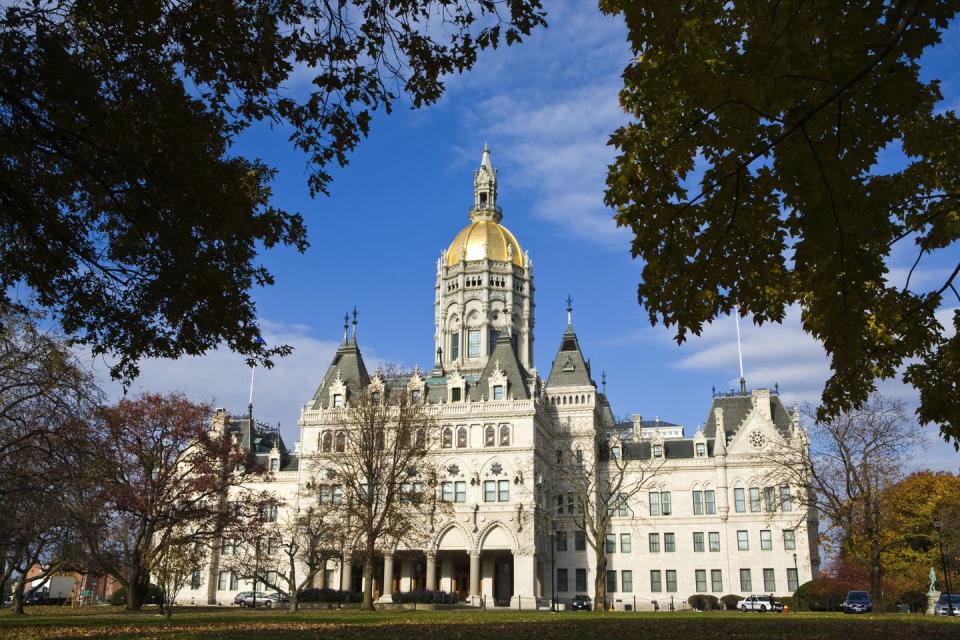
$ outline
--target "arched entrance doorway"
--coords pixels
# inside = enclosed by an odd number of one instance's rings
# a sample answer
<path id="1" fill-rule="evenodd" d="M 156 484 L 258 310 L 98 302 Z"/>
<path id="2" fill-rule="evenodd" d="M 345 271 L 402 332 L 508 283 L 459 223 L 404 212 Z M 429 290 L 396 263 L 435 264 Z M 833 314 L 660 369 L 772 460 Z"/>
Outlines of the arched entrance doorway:
<path id="1" fill-rule="evenodd" d="M 514 590 L 513 538 L 502 526 L 496 525 L 486 532 L 481 542 L 482 588 L 484 596 L 493 601 L 495 606 L 510 606 Z"/>

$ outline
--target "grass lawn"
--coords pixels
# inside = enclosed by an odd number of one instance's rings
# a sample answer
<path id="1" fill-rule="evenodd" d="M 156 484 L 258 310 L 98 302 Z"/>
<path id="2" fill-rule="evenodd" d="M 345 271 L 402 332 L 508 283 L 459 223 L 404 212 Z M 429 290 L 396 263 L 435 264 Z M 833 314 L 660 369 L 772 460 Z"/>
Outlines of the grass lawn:
<path id="1" fill-rule="evenodd" d="M 881 640 L 904 638 L 910 640 L 960 640 L 960 618 L 935 618 L 915 615 L 855 616 L 807 613 L 783 615 L 730 612 L 698 613 L 566 613 L 493 611 L 411 612 L 370 613 L 354 611 L 328 611 L 292 613 L 225 609 L 187 609 L 175 614 L 169 623 L 154 612 L 127 614 L 111 607 L 94 607 L 75 611 L 49 607 L 35 607 L 24 617 L 14 617 L 7 610 L 0 613 L 0 638 L 14 640 L 36 640 L 52 638 L 93 638 L 238 639 L 409 640 L 684 640 L 742 639 Z"/>

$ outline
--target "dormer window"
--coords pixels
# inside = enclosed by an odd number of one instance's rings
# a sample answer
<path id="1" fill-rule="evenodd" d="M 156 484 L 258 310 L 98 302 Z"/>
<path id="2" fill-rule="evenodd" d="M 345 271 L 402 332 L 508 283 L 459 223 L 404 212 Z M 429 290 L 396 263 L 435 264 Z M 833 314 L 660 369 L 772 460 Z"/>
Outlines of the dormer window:
<path id="1" fill-rule="evenodd" d="M 420 403 L 422 400 L 422 394 L 420 390 L 413 390 L 411 393 L 411 398 L 414 403 Z"/>
<path id="2" fill-rule="evenodd" d="M 343 394 L 333 394 L 333 408 L 339 408 L 343 406 Z"/>
<path id="3" fill-rule="evenodd" d="M 621 449 L 619 445 L 611 447 L 610 451 L 611 455 L 611 459 L 615 460 L 619 460 L 621 457 Z"/>
<path id="4" fill-rule="evenodd" d="M 492 400 L 503 400 L 503 395 L 504 389 L 503 385 L 494 385 L 493 388 Z"/>
<path id="5" fill-rule="evenodd" d="M 479 193 L 480 199 L 480 207 L 482 208 L 486 208 L 488 201 L 488 197 L 487 193 L 483 192 Z"/>
<path id="6" fill-rule="evenodd" d="M 656 458 L 662 458 L 663 456 L 663 446 L 661 445 L 654 445 L 653 448 L 653 457 Z"/>
<path id="7" fill-rule="evenodd" d="M 272 458 L 270 461 L 270 471 L 275 472 L 279 471 L 280 465 L 280 460 L 277 458 Z"/>
<path id="8" fill-rule="evenodd" d="M 379 392 L 374 392 L 372 395 L 372 401 L 376 403 L 380 403 L 382 398 L 382 394 Z"/>
<path id="9" fill-rule="evenodd" d="M 700 458 L 706 456 L 706 443 L 696 443 L 696 457 Z"/>
<path id="10" fill-rule="evenodd" d="M 451 391 L 451 402 L 458 402 L 462 400 L 462 394 L 460 388 L 453 388 Z"/>

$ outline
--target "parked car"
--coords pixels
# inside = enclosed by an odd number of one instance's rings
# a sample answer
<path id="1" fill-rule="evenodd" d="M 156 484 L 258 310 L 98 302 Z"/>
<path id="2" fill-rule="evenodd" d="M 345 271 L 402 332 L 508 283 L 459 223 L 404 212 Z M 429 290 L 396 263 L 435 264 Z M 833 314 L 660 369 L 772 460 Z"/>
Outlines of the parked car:
<path id="1" fill-rule="evenodd" d="M 244 606 L 243 603 L 244 598 L 248 597 L 253 595 L 253 592 L 241 592 L 236 595 L 233 602 L 236 605 Z"/>
<path id="2" fill-rule="evenodd" d="M 259 607 L 270 608 L 277 604 L 277 600 L 272 598 L 275 594 L 264 592 L 246 592 L 241 598 L 239 594 L 235 601 L 239 600 L 238 604 L 242 607 Z"/>
<path id="3" fill-rule="evenodd" d="M 872 612 L 872 601 L 869 593 L 865 591 L 849 591 L 845 599 L 841 604 L 841 608 L 844 613 L 867 613 Z"/>
<path id="4" fill-rule="evenodd" d="M 766 612 L 770 611 L 775 612 L 783 612 L 784 608 L 783 604 L 773 599 L 772 596 L 762 595 L 751 595 L 738 603 L 737 608 L 742 612 L 751 611 Z"/>
<path id="5" fill-rule="evenodd" d="M 945 615 L 960 616 L 960 593 L 952 593 L 948 594 L 945 593 L 940 596 L 934 610 L 934 615 Z M 949 604 L 948 601 L 948 596 L 949 594 Z"/>
<path id="6" fill-rule="evenodd" d="M 268 595 L 268 598 L 273 601 L 274 604 L 283 603 L 289 603 L 290 599 L 288 595 L 282 594 L 278 592 L 275 592 Z"/>
<path id="7" fill-rule="evenodd" d="M 587 595 L 578 594 L 574 596 L 571 605 L 571 610 L 576 611 L 592 611 L 592 599 Z"/>

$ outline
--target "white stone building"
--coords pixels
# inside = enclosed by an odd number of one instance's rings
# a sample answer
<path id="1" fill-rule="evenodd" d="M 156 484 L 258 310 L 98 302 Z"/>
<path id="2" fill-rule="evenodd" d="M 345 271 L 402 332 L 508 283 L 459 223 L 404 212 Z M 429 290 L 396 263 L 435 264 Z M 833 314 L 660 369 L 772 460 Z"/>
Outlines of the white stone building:
<path id="1" fill-rule="evenodd" d="M 796 498 L 802 487 L 764 486 L 769 471 L 763 453 L 803 438 L 796 413 L 787 412 L 777 393 L 764 390 L 715 395 L 705 413 L 705 425 L 689 436 L 683 427 L 656 420 L 617 424 L 602 387 L 597 386 L 570 320 L 545 380 L 534 366 L 534 262 L 504 225 L 497 201 L 497 176 L 486 147 L 474 183 L 474 201 L 468 221 L 436 263 L 434 368 L 400 382 L 431 407 L 437 422 L 437 456 L 446 475 L 441 490 L 453 513 L 436 528 L 426 548 L 400 549 L 376 561 L 374 592 L 386 602 L 394 592 L 428 588 L 458 593 L 463 599 L 517 607 L 544 606 L 555 589 L 560 603 L 593 591 L 595 555 L 562 512 L 564 494 L 550 465 L 560 441 L 579 438 L 592 442 L 597 434 L 616 435 L 623 443 L 622 456 L 662 460 L 660 471 L 614 518 L 607 536 L 609 604 L 649 609 L 654 599 L 664 608 L 693 594 L 790 593 L 817 572 L 816 522 Z M 338 449 L 335 413 L 370 384 L 382 384 L 379 374 L 369 375 L 357 344 L 355 319 L 353 338 L 347 334 L 316 391 L 301 413 L 299 443 L 288 453 L 278 434 L 245 418 L 218 417 L 273 474 L 260 487 L 276 492 L 292 511 L 303 505 L 322 476 L 321 456 Z M 221 569 L 221 552 L 230 553 L 229 540 L 212 554 L 208 571 L 198 572 L 179 600 L 230 603 L 237 592 L 252 588 Z M 348 559 L 331 563 L 317 585 L 360 591 L 361 564 Z"/>

